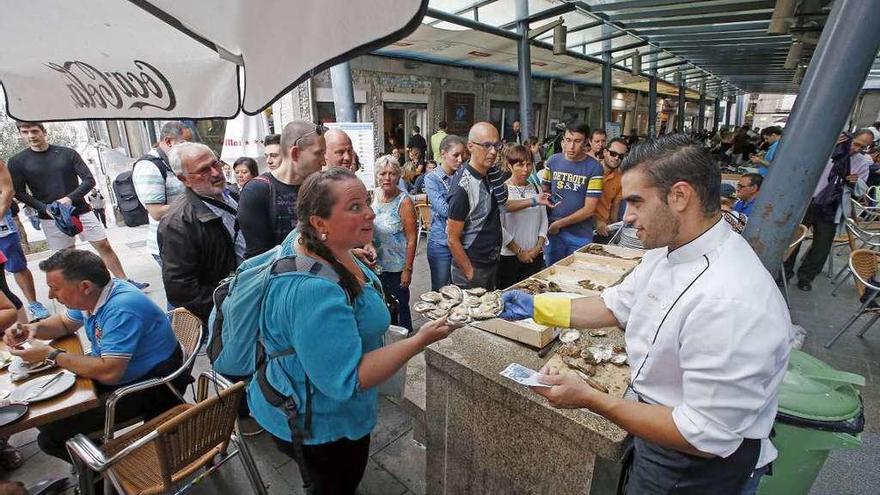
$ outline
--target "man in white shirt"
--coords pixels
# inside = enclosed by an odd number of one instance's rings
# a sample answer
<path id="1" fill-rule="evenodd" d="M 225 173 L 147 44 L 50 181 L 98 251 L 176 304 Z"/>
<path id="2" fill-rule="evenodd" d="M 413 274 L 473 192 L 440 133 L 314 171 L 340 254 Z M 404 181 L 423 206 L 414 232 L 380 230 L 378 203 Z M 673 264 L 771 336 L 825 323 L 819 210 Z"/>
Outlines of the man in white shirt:
<path id="1" fill-rule="evenodd" d="M 591 409 L 634 435 L 634 452 L 626 494 L 695 493 L 730 494 L 753 493 L 777 452 L 768 438 L 777 412 L 777 393 L 788 363 L 791 324 L 787 307 L 775 283 L 745 240 L 732 232 L 719 213 L 720 170 L 707 151 L 696 142 L 681 134 L 664 136 L 636 148 L 621 166 L 623 195 L 628 205 L 625 222 L 633 224 L 648 251 L 639 266 L 617 286 L 606 289 L 600 297 L 569 299 L 544 293 L 533 297 L 517 290 L 505 293 L 505 313 L 501 316 L 511 319 L 533 316 L 538 322 L 560 327 L 595 328 L 618 326 L 626 329 L 627 358 L 631 368 L 631 387 L 639 401 L 621 399 L 594 390 L 574 374 L 559 374 L 556 369 L 543 369 L 541 381 L 551 387 L 533 387 L 534 391 L 546 397 L 554 407 Z"/>

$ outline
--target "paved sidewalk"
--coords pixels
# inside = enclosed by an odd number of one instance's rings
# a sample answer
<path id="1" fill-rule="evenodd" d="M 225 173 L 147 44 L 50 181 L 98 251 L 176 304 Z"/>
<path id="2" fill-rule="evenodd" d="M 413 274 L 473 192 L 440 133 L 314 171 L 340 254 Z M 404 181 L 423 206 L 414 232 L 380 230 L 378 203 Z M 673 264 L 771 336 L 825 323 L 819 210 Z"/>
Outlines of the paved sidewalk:
<path id="1" fill-rule="evenodd" d="M 801 292 L 793 286 L 791 292 L 793 320 L 807 329 L 808 335 L 804 349 L 840 369 L 865 375 L 867 383 L 863 393 L 867 422 L 861 449 L 833 452 L 812 491 L 812 495 L 865 495 L 878 493 L 880 478 L 876 460 L 880 458 L 880 329 L 873 329 L 863 338 L 855 337 L 855 329 L 846 335 L 829 351 L 822 346 L 840 324 L 858 305 L 854 290 L 850 283 L 835 297 L 830 296 L 831 289 L 828 278 L 819 276 L 811 293 Z M 401 407 L 386 399 L 381 399 L 379 423 L 371 439 L 370 460 L 359 492 L 365 494 L 425 494 L 425 449 L 412 440 L 413 420 Z M 109 229 L 110 238 L 130 278 L 151 283 L 146 293 L 161 305 L 165 304 L 159 269 L 145 247 L 146 228 L 123 228 Z M 291 459 L 278 452 L 267 433 L 248 440 L 265 481 L 270 484 L 270 493 L 302 493 L 298 471 Z M 12 436 L 11 443 L 21 448 L 27 460 L 24 466 L 14 472 L 0 474 L 0 478 L 19 480 L 29 485 L 48 477 L 70 475 L 67 464 L 41 454 L 35 443 L 36 431 L 32 430 Z M 239 461 L 233 459 L 192 491 L 197 494 L 232 493 L 251 493 Z M 429 280 L 424 241 L 419 246 L 411 292 L 415 296 L 429 289 Z M 53 301 L 48 301 L 44 275 L 37 268 L 38 261 L 47 257 L 46 253 L 31 255 L 29 264 L 34 273 L 38 295 L 51 311 L 61 311 L 62 307 Z M 196 362 L 197 373 L 209 367 L 203 355 Z M 846 256 L 838 256 L 835 261 L 837 267 L 843 266 Z M 7 278 L 14 291 L 19 292 L 11 277 Z M 416 316 L 416 327 L 424 321 Z"/>

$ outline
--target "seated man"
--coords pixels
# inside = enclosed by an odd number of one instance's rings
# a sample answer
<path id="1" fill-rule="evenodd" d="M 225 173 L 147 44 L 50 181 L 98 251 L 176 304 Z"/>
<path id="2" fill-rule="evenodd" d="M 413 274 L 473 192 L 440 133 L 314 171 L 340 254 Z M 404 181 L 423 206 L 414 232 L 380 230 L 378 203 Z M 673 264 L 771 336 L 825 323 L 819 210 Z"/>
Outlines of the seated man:
<path id="1" fill-rule="evenodd" d="M 39 268 L 45 272 L 50 296 L 69 308 L 66 312 L 32 324 L 23 325 L 25 335 L 18 335 L 14 326 L 6 330 L 4 340 L 12 353 L 29 362 L 49 361 L 80 376 L 93 379 L 102 404 L 109 393 L 119 387 L 151 378 L 167 376 L 182 364 L 182 353 L 164 311 L 132 284 L 120 279 L 111 279 L 109 271 L 100 257 L 89 251 L 64 248 L 39 264 Z M 104 405 L 99 408 L 83 412 L 39 428 L 38 444 L 45 453 L 69 462 L 65 442 L 77 434 L 100 431 L 105 423 Z M 174 406 L 179 401 L 165 386 L 148 389 L 125 398 L 116 405 L 116 423 L 137 417 L 150 418 Z M 74 334 L 83 325 L 92 347 L 90 355 L 69 354 L 32 339 L 50 340 Z M 174 384 L 181 392 L 192 379 L 185 372 Z M 28 349 L 16 348 L 26 340 L 32 341 Z"/>

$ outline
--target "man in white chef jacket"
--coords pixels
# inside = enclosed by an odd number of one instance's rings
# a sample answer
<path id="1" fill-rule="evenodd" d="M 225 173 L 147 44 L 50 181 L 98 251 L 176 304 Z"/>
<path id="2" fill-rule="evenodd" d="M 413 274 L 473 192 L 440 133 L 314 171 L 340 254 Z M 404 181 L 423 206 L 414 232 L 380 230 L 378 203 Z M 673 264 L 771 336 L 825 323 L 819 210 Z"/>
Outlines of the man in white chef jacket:
<path id="1" fill-rule="evenodd" d="M 640 265 L 618 285 L 605 290 L 600 297 L 571 299 L 551 294 L 529 295 L 517 290 L 505 293 L 505 319 L 532 317 L 541 323 L 566 328 L 597 328 L 613 326 L 625 327 L 628 362 L 631 368 L 631 387 L 639 400 L 624 400 L 592 389 L 574 374 L 559 375 L 556 369 L 544 367 L 541 381 L 551 387 L 532 387 L 557 408 L 589 408 L 631 433 L 636 438 L 626 494 L 752 494 L 777 453 L 769 439 L 777 410 L 777 392 L 786 369 L 791 344 L 789 311 L 775 283 L 745 240 L 731 231 L 719 212 L 720 170 L 705 148 L 682 134 L 664 136 L 636 147 L 621 166 L 623 196 L 628 205 L 625 222 L 634 225 L 647 250 Z"/>

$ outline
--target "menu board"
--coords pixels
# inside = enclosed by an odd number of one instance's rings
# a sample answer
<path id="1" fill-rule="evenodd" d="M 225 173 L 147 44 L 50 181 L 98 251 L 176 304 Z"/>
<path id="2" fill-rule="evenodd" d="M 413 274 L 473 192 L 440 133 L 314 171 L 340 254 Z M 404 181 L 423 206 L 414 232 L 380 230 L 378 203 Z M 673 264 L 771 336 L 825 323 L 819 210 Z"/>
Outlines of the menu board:
<path id="1" fill-rule="evenodd" d="M 358 156 L 361 167 L 356 173 L 359 178 L 366 186 L 369 191 L 375 188 L 375 179 L 374 166 L 375 162 L 374 141 L 374 124 L 371 122 L 328 122 L 323 125 L 329 128 L 338 128 L 342 130 L 349 136 L 352 141 L 354 149 Z"/>

